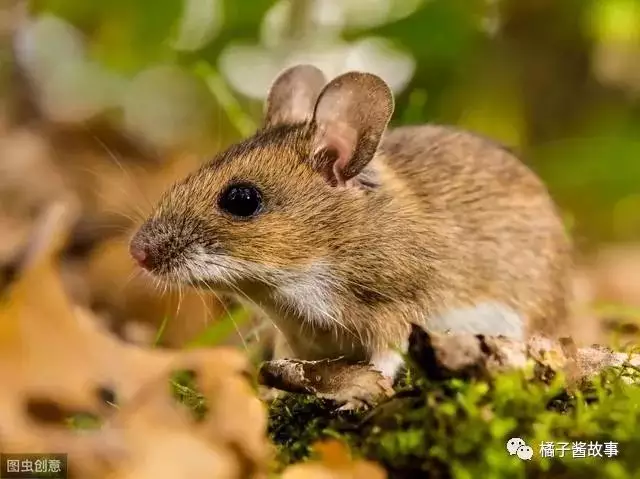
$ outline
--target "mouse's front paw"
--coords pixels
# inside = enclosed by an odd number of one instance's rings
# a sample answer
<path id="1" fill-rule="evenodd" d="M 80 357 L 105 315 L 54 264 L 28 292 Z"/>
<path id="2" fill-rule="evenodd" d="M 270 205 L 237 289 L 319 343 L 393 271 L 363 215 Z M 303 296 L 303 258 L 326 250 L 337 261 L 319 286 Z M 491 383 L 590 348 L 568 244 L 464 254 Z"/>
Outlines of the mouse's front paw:
<path id="1" fill-rule="evenodd" d="M 340 412 L 351 411 L 357 412 L 371 409 L 378 405 L 383 400 L 393 395 L 393 390 L 390 384 L 383 386 L 378 385 L 370 387 L 368 390 L 359 389 L 356 393 L 356 395 L 350 396 L 351 391 L 345 391 L 335 396 L 326 396 L 341 405 L 335 410 Z"/>
<path id="2" fill-rule="evenodd" d="M 340 410 L 359 410 L 371 408 L 394 393 L 391 380 L 385 377 L 368 363 L 350 363 L 341 359 L 310 361 L 294 359 L 281 359 L 264 363 L 260 371 L 260 382 L 265 385 L 294 393 L 312 394 L 318 397 L 334 401 L 341 405 Z"/>
<path id="3" fill-rule="evenodd" d="M 383 400 L 392 396 L 394 392 L 391 381 L 369 365 L 358 365 L 343 370 L 334 380 L 334 386 L 330 392 L 326 393 L 319 393 L 318 396 L 334 400 L 341 405 L 339 411 L 348 411 L 369 409 L 374 407 Z"/>
<path id="4" fill-rule="evenodd" d="M 352 412 L 350 411 L 356 412 L 365 411 L 370 409 L 376 405 L 372 404 L 359 398 L 354 398 L 350 399 L 346 402 L 336 409 L 336 411 L 341 412 Z"/>

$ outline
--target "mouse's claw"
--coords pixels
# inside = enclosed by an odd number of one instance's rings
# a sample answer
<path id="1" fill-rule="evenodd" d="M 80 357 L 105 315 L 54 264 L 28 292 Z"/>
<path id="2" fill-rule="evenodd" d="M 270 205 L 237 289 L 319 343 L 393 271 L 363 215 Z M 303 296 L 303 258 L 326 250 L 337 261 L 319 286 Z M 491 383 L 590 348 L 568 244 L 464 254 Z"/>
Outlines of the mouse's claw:
<path id="1" fill-rule="evenodd" d="M 356 397 L 353 397 L 336 409 L 337 412 L 358 412 L 365 411 L 371 409 L 377 404 L 371 403 L 365 399 Z"/>

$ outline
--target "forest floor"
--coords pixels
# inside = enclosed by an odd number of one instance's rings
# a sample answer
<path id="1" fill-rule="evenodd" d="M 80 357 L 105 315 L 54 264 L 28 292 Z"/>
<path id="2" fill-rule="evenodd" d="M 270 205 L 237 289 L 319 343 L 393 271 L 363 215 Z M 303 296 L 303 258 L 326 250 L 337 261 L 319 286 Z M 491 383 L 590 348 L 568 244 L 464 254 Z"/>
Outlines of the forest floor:
<path id="1" fill-rule="evenodd" d="M 413 375 L 393 399 L 366 413 L 335 414 L 332 405 L 314 398 L 291 396 L 275 402 L 270 411 L 269 434 L 278 447 L 281 464 L 304 460 L 312 455 L 311 445 L 322 438 L 338 438 L 347 442 L 357 454 L 383 464 L 392 478 L 435 477 L 474 478 L 478 477 L 579 478 L 591 476 L 601 478 L 631 478 L 640 476 L 640 459 L 634 451 L 640 450 L 640 435 L 637 430 L 640 413 L 640 387 L 627 385 L 618 372 L 609 371 L 588 390 L 574 395 L 567 395 L 560 380 L 551 385 L 533 384 L 521 372 L 499 377 L 492 383 L 455 380 L 433 383 Z M 512 438 L 521 438 L 533 448 L 533 458 L 529 462 L 507 452 L 507 442 Z M 640 375 L 635 371 L 636 382 Z"/>

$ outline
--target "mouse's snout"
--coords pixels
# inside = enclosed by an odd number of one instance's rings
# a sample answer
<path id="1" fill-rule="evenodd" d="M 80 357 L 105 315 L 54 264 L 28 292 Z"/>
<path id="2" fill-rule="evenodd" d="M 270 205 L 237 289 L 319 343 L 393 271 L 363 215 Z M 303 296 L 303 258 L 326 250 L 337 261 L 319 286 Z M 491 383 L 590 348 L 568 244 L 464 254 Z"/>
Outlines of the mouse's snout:
<path id="1" fill-rule="evenodd" d="M 164 267 L 165 257 L 168 257 L 168 245 L 174 243 L 169 235 L 163 234 L 155 228 L 153 224 L 147 222 L 141 226 L 131 239 L 129 245 L 129 251 L 130 255 L 142 269 L 152 272 L 157 272 Z"/>
<path id="2" fill-rule="evenodd" d="M 139 230 L 132 238 L 129 245 L 129 252 L 131 256 L 137 263 L 141 267 L 150 271 L 157 265 L 157 261 L 154 257 L 154 252 L 149 242 L 145 239 L 143 231 Z"/>
<path id="3" fill-rule="evenodd" d="M 131 241 L 129 245 L 129 251 L 131 256 L 138 264 L 140 266 L 149 270 L 151 257 L 147 252 L 147 248 L 144 242 L 140 241 L 139 237 L 136 235 Z"/>
<path id="4" fill-rule="evenodd" d="M 176 229 L 165 221 L 154 219 L 143 224 L 133 236 L 129 243 L 129 254 L 141 268 L 158 275 L 170 275 L 174 273 L 176 268 L 186 260 L 187 246 L 192 243 L 189 236 L 185 236 L 184 230 Z"/>

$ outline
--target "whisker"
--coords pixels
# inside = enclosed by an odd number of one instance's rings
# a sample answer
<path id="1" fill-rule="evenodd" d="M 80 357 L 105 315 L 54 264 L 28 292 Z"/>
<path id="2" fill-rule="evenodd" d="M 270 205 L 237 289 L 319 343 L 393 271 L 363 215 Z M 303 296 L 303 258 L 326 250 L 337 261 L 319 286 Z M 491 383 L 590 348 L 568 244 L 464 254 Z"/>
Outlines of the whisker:
<path id="1" fill-rule="evenodd" d="M 192 288 L 198 296 L 203 305 L 205 313 L 202 321 L 205 326 L 207 325 L 209 321 L 213 316 L 210 305 L 208 303 L 202 292 L 198 287 Z M 186 267 L 180 266 L 178 273 L 179 277 L 188 278 L 189 275 Z"/>
<path id="2" fill-rule="evenodd" d="M 202 319 L 202 322 L 205 326 L 206 327 L 208 323 L 210 318 L 213 316 L 211 312 L 211 310 L 203 294 L 198 288 L 194 288 L 194 290 L 202 303 L 204 310 L 204 315 Z"/>
<path id="3" fill-rule="evenodd" d="M 233 316 L 229 310 L 216 292 L 208 285 L 206 285 L 207 288 L 216 298 L 223 306 L 226 312 L 226 316 L 232 321 L 235 330 L 243 345 L 243 348 L 247 351 L 249 350 L 248 346 L 244 337 L 242 333 Z"/>
<path id="4" fill-rule="evenodd" d="M 126 287 L 128 287 L 132 281 L 141 277 L 142 273 L 139 269 L 135 269 L 134 270 L 130 272 L 125 281 L 120 287 L 118 291 L 120 293 L 122 293 Z"/>
<path id="5" fill-rule="evenodd" d="M 104 211 L 114 214 L 120 215 L 135 223 L 142 221 L 146 218 L 147 214 L 137 205 L 137 198 L 131 196 L 131 192 L 118 182 L 113 181 L 106 186 L 117 188 L 119 192 L 124 194 L 129 200 L 129 205 L 133 205 L 133 209 L 132 213 L 136 214 L 139 217 L 135 218 L 130 216 L 123 211 L 107 208 L 104 209 Z M 78 167 L 78 171 L 88 173 L 94 176 L 100 181 L 104 181 L 100 173 L 88 167 Z M 94 190 L 94 192 L 101 201 L 105 203 L 109 203 L 109 197 L 99 190 Z"/>
<path id="6" fill-rule="evenodd" d="M 176 285 L 178 293 L 178 302 L 175 315 L 177 318 L 179 315 L 180 311 L 183 300 L 183 294 L 182 287 L 180 283 L 176 283 Z"/>
<path id="7" fill-rule="evenodd" d="M 149 207 L 152 207 L 151 203 L 148 198 L 144 193 L 137 183 L 132 178 L 130 174 L 124 167 L 120 161 L 110 148 L 96 135 L 90 132 L 90 131 L 85 125 L 85 129 L 92 137 L 104 150 L 114 162 L 120 169 L 127 178 L 129 182 L 133 184 L 136 188 L 140 194 L 147 203 Z"/>

